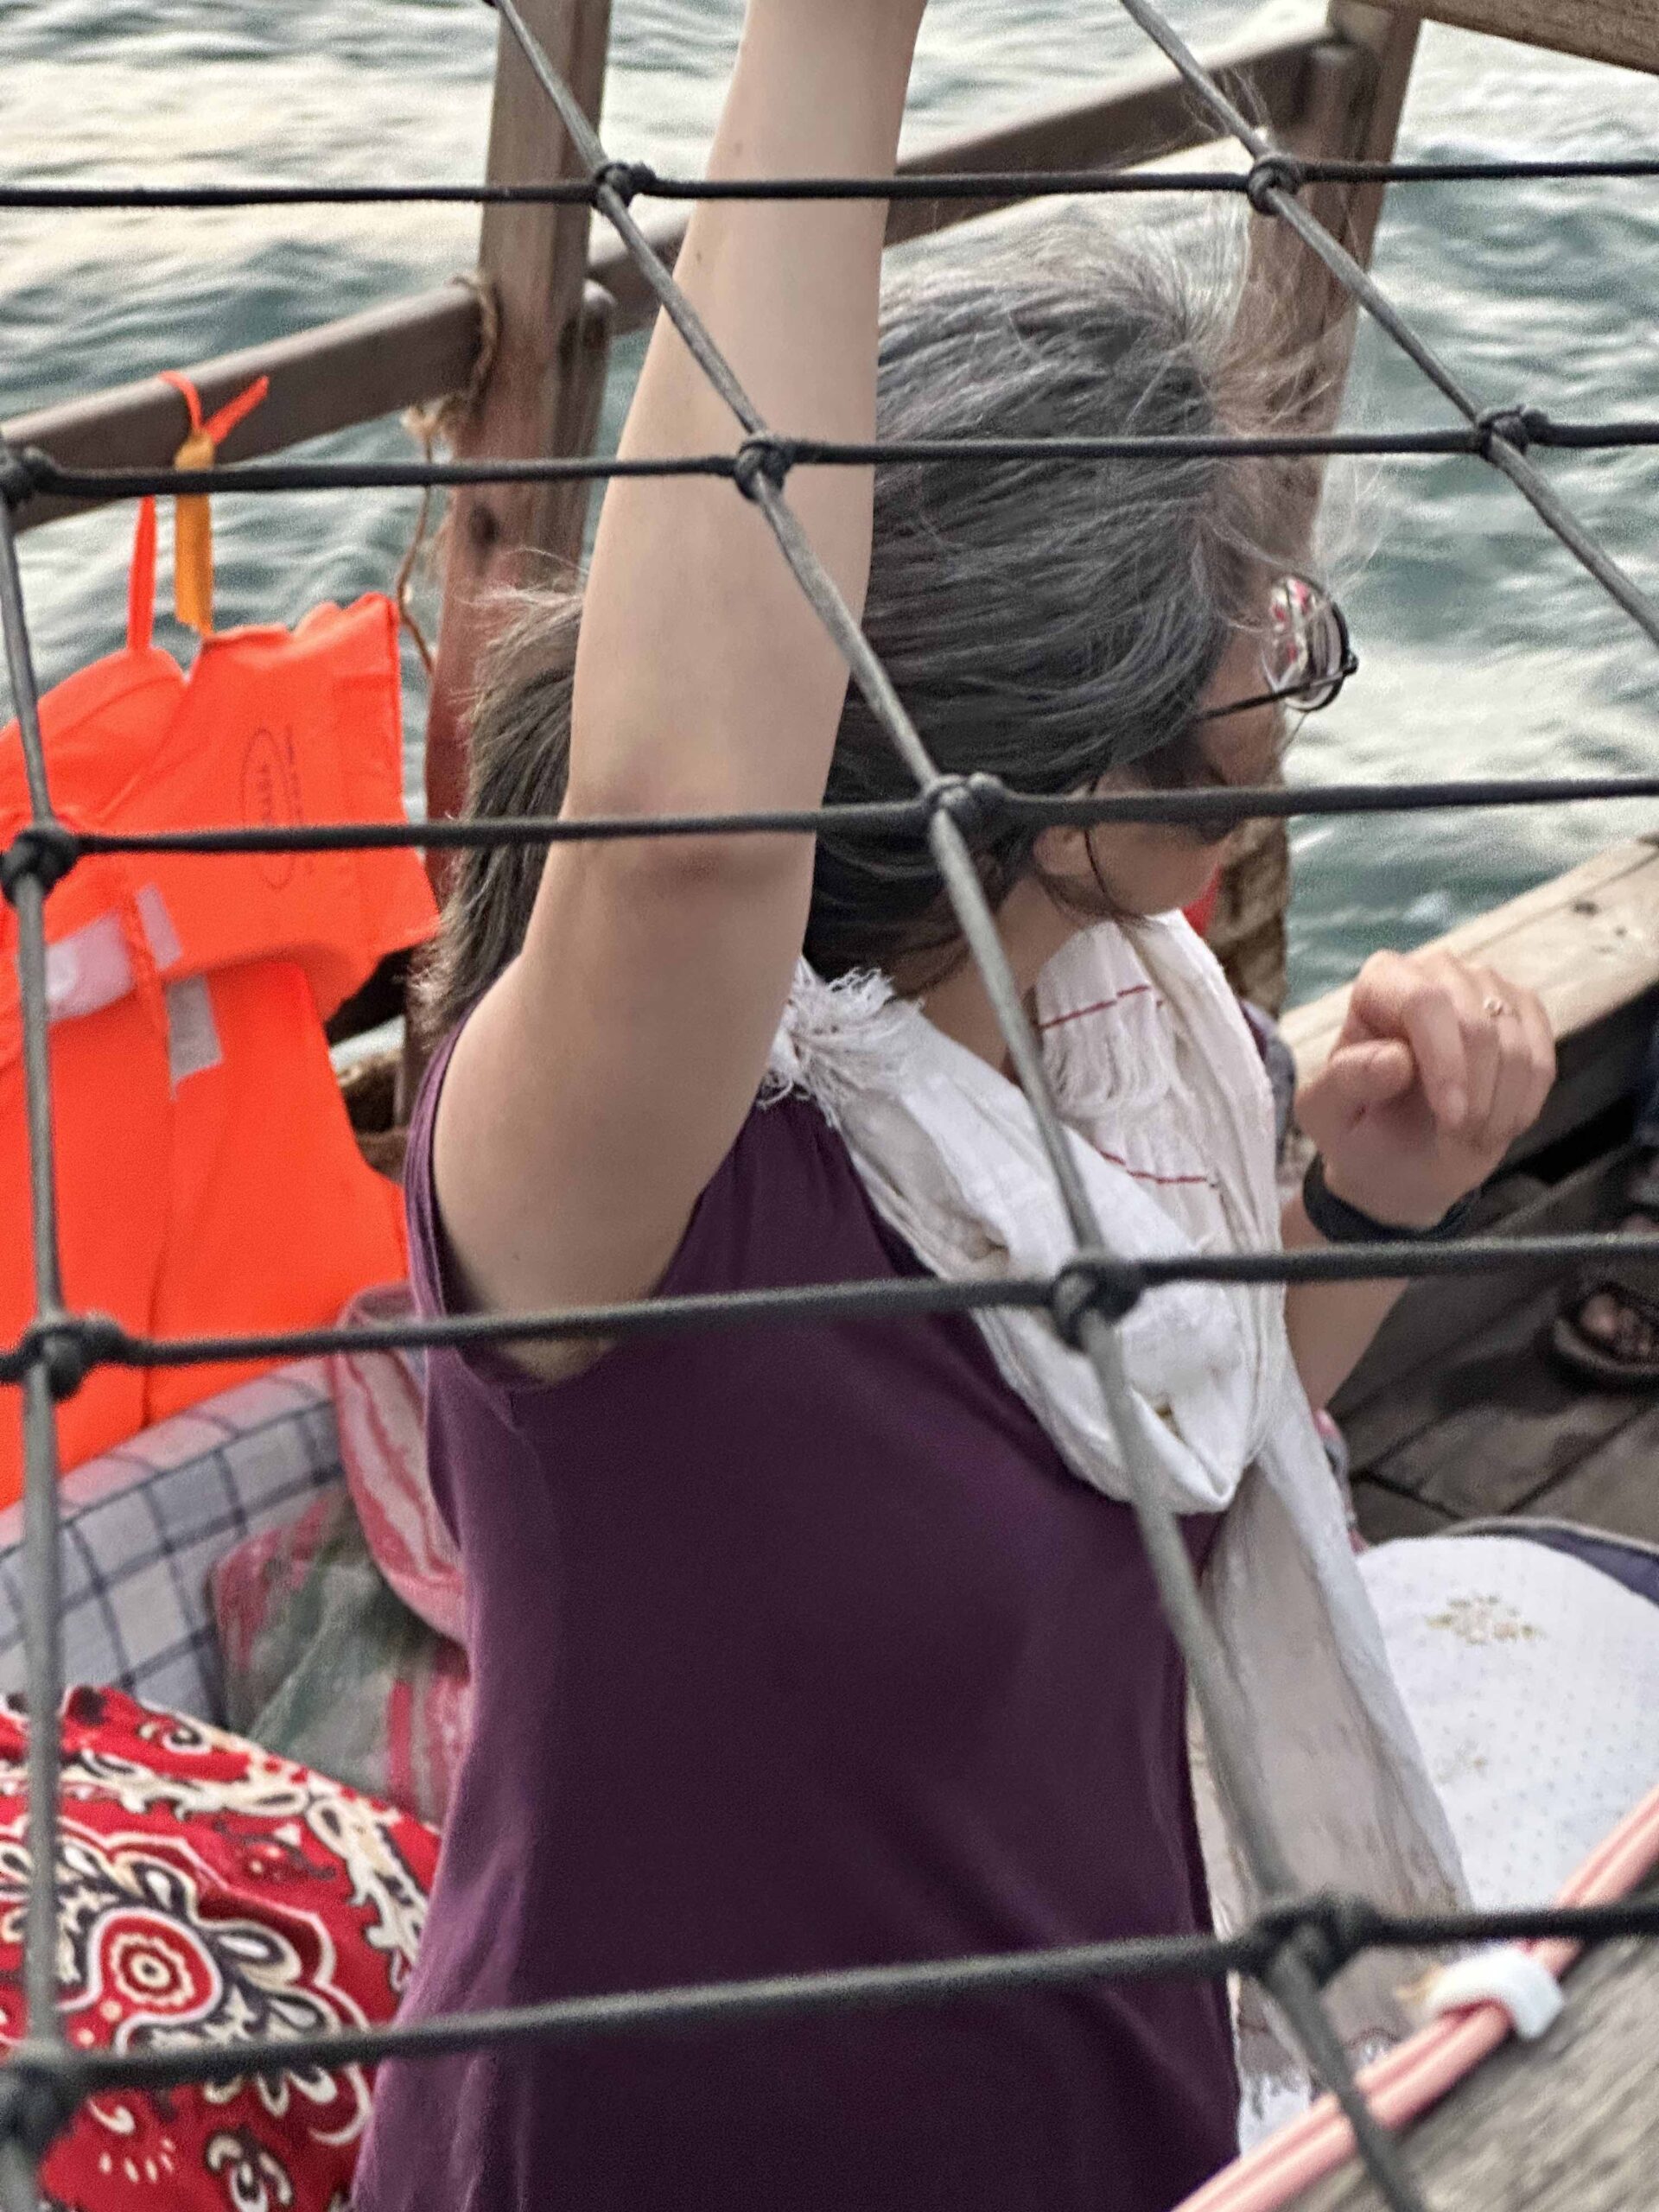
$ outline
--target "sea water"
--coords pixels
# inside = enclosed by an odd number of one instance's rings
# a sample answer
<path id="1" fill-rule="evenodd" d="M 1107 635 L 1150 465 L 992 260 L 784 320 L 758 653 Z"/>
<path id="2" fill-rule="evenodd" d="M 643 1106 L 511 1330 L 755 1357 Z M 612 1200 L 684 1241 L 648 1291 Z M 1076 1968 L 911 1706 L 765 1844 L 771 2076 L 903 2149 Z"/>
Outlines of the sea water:
<path id="1" fill-rule="evenodd" d="M 8 181 L 469 181 L 482 175 L 495 41 L 493 19 L 473 0 L 7 0 L 0 13 L 0 177 Z M 1297 779 L 1592 772 L 1659 768 L 1658 653 L 1547 534 L 1513 489 L 1475 461 L 1369 463 L 1343 486 L 1339 575 L 1363 665 L 1338 704 L 1305 727 L 1291 766 Z M 0 416 L 272 337 L 443 280 L 473 259 L 475 210 L 405 207 L 168 214 L 0 214 Z M 1376 268 L 1412 320 L 1488 403 L 1528 400 L 1575 419 L 1659 415 L 1659 182 L 1588 181 L 1397 188 L 1385 213 Z M 1297 996 L 1326 988 L 1377 944 L 1411 945 L 1625 836 L 1659 828 L 1659 807 L 1624 802 L 1575 809 L 1306 823 L 1297 829 L 1292 973 Z M 1431 27 L 1425 34 L 1400 141 L 1407 156 L 1610 156 L 1659 151 L 1659 84 L 1643 77 Z M 1145 43 L 1111 0 L 933 0 L 908 132 L 917 147 L 1068 100 L 1142 56 Z M 222 617 L 291 620 L 314 601 L 388 584 L 414 525 L 418 495 L 346 493 L 217 503 Z M 605 131 L 613 150 L 683 170 L 697 163 L 712 124 L 741 14 L 736 0 L 617 0 Z M 24 540 L 25 581 L 42 680 L 59 677 L 118 639 L 131 515 L 116 508 L 53 526 Z M 1548 459 L 1549 474 L 1594 533 L 1649 591 L 1659 591 L 1659 450 Z M 1354 425 L 1444 424 L 1450 410 L 1379 333 L 1362 329 L 1346 416 Z M 1199 42 L 1236 32 L 1250 11 L 1211 0 L 1172 0 L 1174 21 Z M 318 443 L 316 454 L 393 457 L 410 449 L 391 422 Z M 418 786 L 419 671 L 410 657 L 410 785 Z M 607 416 L 613 430 L 638 346 L 621 349 Z"/>

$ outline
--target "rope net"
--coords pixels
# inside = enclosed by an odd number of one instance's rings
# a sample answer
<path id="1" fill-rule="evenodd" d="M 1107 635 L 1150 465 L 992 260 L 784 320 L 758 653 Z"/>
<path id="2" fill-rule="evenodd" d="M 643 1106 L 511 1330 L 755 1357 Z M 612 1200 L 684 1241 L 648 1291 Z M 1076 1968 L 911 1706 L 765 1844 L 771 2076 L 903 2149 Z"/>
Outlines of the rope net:
<path id="1" fill-rule="evenodd" d="M 1046 1072 L 971 855 L 969 837 L 991 822 L 1216 823 L 1256 817 L 1500 807 L 1659 796 L 1659 774 L 1192 791 L 1058 799 L 1019 792 L 996 777 L 940 773 L 888 677 L 813 549 L 785 495 L 796 467 L 918 461 L 942 467 L 1205 454 L 1466 455 L 1497 470 L 1649 639 L 1659 645 L 1659 607 L 1586 532 L 1529 456 L 1534 448 L 1589 450 L 1659 443 L 1659 419 L 1563 424 L 1533 406 L 1484 406 L 1299 197 L 1306 185 L 1657 176 L 1659 161 L 1370 162 L 1300 160 L 1274 149 L 1147 0 L 1120 3 L 1173 66 L 1210 119 L 1250 156 L 1248 169 L 1004 174 L 699 183 L 612 159 L 512 0 L 491 0 L 569 141 L 580 175 L 526 186 L 7 188 L 0 206 L 22 208 L 181 208 L 431 200 L 586 205 L 602 215 L 743 435 L 734 452 L 643 462 L 579 457 L 459 464 L 243 464 L 209 471 L 78 470 L 0 441 L 0 627 L 20 732 L 32 817 L 0 856 L 0 887 L 16 913 L 35 1297 L 34 1320 L 0 1355 L 0 1383 L 22 1386 L 24 1427 L 30 1878 L 24 1923 L 28 2035 L 0 2073 L 0 2206 L 34 2212 L 41 2158 L 85 2097 L 527 2042 L 581 2039 L 1103 1981 L 1248 1975 L 1268 1991 L 1351 2125 L 1360 2157 L 1391 2212 L 1427 2212 L 1421 2190 L 1361 2093 L 1319 1993 L 1360 1953 L 1560 1936 L 1586 1945 L 1659 1932 L 1659 1902 L 1413 1916 L 1382 1910 L 1358 1895 L 1301 1893 L 1249 1757 L 1247 1736 L 1173 1513 L 1138 1459 L 1115 1325 L 1143 1298 L 1179 1281 L 1287 1284 L 1563 1268 L 1624 1249 L 1609 1235 L 1403 1243 L 1147 1261 L 1112 1251 L 1074 1166 Z M 1263 1910 L 1232 1936 L 1184 1936 L 586 1998 L 347 2033 L 124 2053 L 77 2050 L 65 2040 L 55 1980 L 58 1814 L 61 1671 L 56 1406 L 99 1366 L 158 1367 L 323 1353 L 628 1337 L 671 1330 L 969 1312 L 999 1305 L 1040 1311 L 1090 1363 L 1129 1473 L 1134 1512 Z M 1054 1275 L 969 1282 L 925 1280 L 856 1283 L 256 1336 L 152 1338 L 66 1306 L 60 1277 L 48 1045 L 45 906 L 51 890 L 86 855 L 475 846 L 826 830 L 925 839 L 985 988 L 1066 1211 L 1075 1250 Z M 724 477 L 757 510 L 917 789 L 908 802 L 724 816 L 229 828 L 130 836 L 73 832 L 54 812 L 16 545 L 16 512 L 38 493 L 86 503 L 150 494 L 688 476 Z M 1001 200 L 1145 192 L 1233 193 L 1292 231 L 1462 417 L 1460 428 L 1227 439 L 1117 438 L 827 444 L 776 433 L 763 419 L 631 211 L 634 200 Z"/>

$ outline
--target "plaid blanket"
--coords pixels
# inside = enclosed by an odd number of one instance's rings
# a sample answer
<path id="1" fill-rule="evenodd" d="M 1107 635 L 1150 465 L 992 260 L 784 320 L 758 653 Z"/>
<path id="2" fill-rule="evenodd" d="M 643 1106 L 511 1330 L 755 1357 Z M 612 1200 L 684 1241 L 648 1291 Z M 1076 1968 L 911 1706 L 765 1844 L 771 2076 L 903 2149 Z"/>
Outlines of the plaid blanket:
<path id="1" fill-rule="evenodd" d="M 310 1500 L 343 1483 L 338 1433 L 326 1364 L 299 1363 L 211 1399 L 72 1471 L 62 1479 L 64 1680 L 113 1687 L 139 1699 L 222 1725 L 225 1701 L 207 1579 L 215 1564 L 243 1539 L 296 1516 Z M 22 1505 L 0 1512 L 0 1695 L 24 1688 Z"/>

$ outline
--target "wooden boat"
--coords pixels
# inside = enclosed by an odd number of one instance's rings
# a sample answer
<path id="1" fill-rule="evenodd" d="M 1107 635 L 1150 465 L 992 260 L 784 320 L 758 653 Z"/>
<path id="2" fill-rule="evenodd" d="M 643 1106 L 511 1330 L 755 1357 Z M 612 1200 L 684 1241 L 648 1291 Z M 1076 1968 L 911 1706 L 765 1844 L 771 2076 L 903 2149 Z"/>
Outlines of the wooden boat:
<path id="1" fill-rule="evenodd" d="M 485 213 L 478 276 L 194 366 L 189 372 L 210 410 L 264 373 L 270 399 L 229 438 L 222 458 L 243 460 L 404 408 L 443 404 L 446 435 L 462 458 L 580 452 L 592 446 L 613 343 L 648 322 L 654 304 L 631 264 L 576 208 L 493 206 Z M 1337 1404 L 1351 1446 L 1360 1523 L 1374 1540 L 1511 1514 L 1586 1523 L 1659 1547 L 1659 1404 L 1650 1394 L 1598 1395 L 1556 1372 L 1540 1350 L 1558 1287 L 1520 1272 L 1413 1289 Z M 1491 1226 L 1517 1236 L 1612 1224 L 1627 1160 L 1630 1084 L 1659 1007 L 1659 838 L 1627 842 L 1453 932 L 1451 941 L 1540 991 L 1556 1031 L 1561 1073 L 1548 1109 L 1491 1193 Z M 1629 1946 L 1580 1968 L 1568 2025 L 1533 2052 L 1510 2052 L 1418 2128 L 1419 2164 L 1441 2202 L 1474 2207 L 1627 2207 L 1647 2200 L 1653 2126 L 1647 2072 L 1659 2008 L 1659 1965 Z M 1651 0 L 1271 1 L 1212 60 L 1286 147 L 1309 155 L 1389 157 L 1424 17 L 1659 71 L 1659 16 Z M 455 497 L 428 750 L 426 789 L 434 816 L 456 810 L 464 761 L 463 702 L 480 642 L 476 607 L 516 573 L 527 548 L 571 558 L 581 550 L 587 501 L 582 486 L 469 488 Z M 912 167 L 924 171 L 1120 167 L 1184 152 L 1207 139 L 1205 124 L 1169 67 L 1154 59 L 1078 103 L 940 149 Z M 148 380 L 14 419 L 4 435 L 74 466 L 166 466 L 180 437 L 179 399 L 167 384 Z M 1230 878 L 1214 934 L 1239 986 L 1272 1005 L 1282 998 L 1288 861 L 1281 828 L 1255 833 Z M 487 168 L 492 182 L 533 181 L 569 166 L 522 59 L 504 39 Z M 609 0 L 523 0 L 524 15 L 595 115 L 606 61 Z M 385 1058 L 359 1066 L 347 1089 L 372 1158 L 395 1159 L 398 1067 Z M 1308 263 L 1297 268 L 1295 338 L 1319 340 L 1327 371 L 1344 364 L 1350 329 L 1332 285 Z M 1380 188 L 1322 185 L 1310 201 L 1363 257 L 1382 208 Z M 1342 993 L 1291 1013 L 1285 1025 L 1304 1076 L 1317 1067 L 1338 1031 Z M 991 202 L 922 200 L 894 205 L 889 238 L 897 243 L 990 213 Z M 396 1010 L 404 978 L 385 971 L 336 1025 L 341 1040 Z M 1379 2202 L 1369 2181 L 1351 2173 L 1297 2200 L 1309 2212 Z M 1255 251 L 1268 275 L 1294 245 L 1263 223 Z M 1333 410 L 1339 374 L 1302 406 L 1309 425 Z M 28 530 L 68 510 L 37 496 L 16 518 Z M 680 218 L 666 213 L 646 226 L 671 255 Z"/>

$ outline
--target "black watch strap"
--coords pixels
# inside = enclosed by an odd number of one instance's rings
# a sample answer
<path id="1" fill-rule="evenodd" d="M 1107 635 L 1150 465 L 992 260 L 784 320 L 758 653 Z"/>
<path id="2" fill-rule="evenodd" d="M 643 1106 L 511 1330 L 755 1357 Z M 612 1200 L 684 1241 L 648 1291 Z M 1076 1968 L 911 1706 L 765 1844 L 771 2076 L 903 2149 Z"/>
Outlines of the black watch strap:
<path id="1" fill-rule="evenodd" d="M 1458 1201 L 1439 1222 L 1427 1228 L 1410 1228 L 1384 1223 L 1332 1193 L 1325 1182 L 1321 1158 L 1316 1154 L 1306 1172 L 1303 1185 L 1303 1205 L 1310 1223 L 1318 1233 L 1331 1243 L 1428 1243 L 1446 1240 L 1460 1233 L 1481 1196 L 1478 1190 Z"/>

